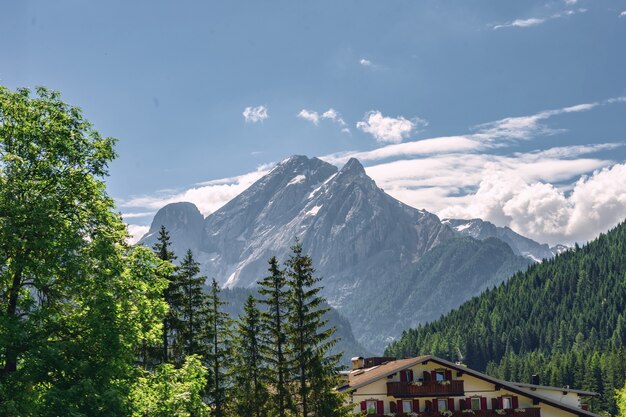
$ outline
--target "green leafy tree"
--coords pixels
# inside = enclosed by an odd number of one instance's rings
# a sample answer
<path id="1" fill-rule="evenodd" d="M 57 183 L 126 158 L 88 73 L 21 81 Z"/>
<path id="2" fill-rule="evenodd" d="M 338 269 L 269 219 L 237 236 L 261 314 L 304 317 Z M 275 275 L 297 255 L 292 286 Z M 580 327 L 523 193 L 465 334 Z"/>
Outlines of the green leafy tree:
<path id="1" fill-rule="evenodd" d="M 228 386 L 228 378 L 225 366 L 230 363 L 231 321 L 230 316 L 222 310 L 225 303 L 219 297 L 220 289 L 217 281 L 213 278 L 209 293 L 206 299 L 206 320 L 204 325 L 205 331 L 204 347 L 205 345 L 204 360 L 206 365 L 210 370 L 210 375 L 207 387 L 207 393 L 212 406 L 212 416 L 217 417 L 222 417 L 226 415 L 226 394 Z"/>
<path id="2" fill-rule="evenodd" d="M 202 400 L 202 395 L 208 371 L 202 364 L 198 356 L 192 355 L 187 357 L 181 367 L 177 368 L 172 364 L 163 364 L 158 366 L 153 373 L 145 372 L 138 380 L 131 391 L 132 417 L 205 417 L 210 415 L 210 409 Z"/>
<path id="3" fill-rule="evenodd" d="M 321 278 L 315 277 L 311 257 L 303 255 L 302 246 L 297 240 L 286 263 L 287 285 L 289 289 L 289 307 L 286 331 L 290 353 L 293 360 L 293 370 L 297 385 L 298 413 L 304 417 L 312 416 L 321 417 L 337 415 L 341 408 L 341 400 L 335 397 L 334 389 L 337 385 L 336 372 L 338 356 L 329 355 L 330 350 L 336 341 L 333 337 L 335 329 L 327 326 L 327 321 L 324 317 L 329 308 L 324 307 L 324 299 L 319 295 Z"/>
<path id="4" fill-rule="evenodd" d="M 233 414 L 237 416 L 262 417 L 267 415 L 268 392 L 267 385 L 267 366 L 263 359 L 262 351 L 263 347 L 261 313 L 258 308 L 256 300 L 251 294 L 244 304 L 244 313 L 239 319 L 235 330 L 233 348 L 233 356 L 230 368 L 233 385 L 231 390 L 233 401 Z"/>
<path id="5" fill-rule="evenodd" d="M 142 248 L 128 248 L 126 229 L 105 190 L 104 178 L 109 164 L 114 157 L 114 139 L 101 137 L 83 117 L 80 110 L 62 102 L 58 93 L 39 87 L 34 96 L 26 88 L 13 92 L 0 86 L 0 416 L 30 416 L 87 415 L 116 416 L 128 414 L 128 394 L 134 375 L 133 364 L 142 341 L 151 339 L 157 332 L 165 307 L 158 296 L 166 284 L 159 276 L 170 268 Z"/>
<path id="6" fill-rule="evenodd" d="M 269 261 L 269 274 L 259 282 L 259 293 L 261 297 L 260 301 L 265 307 L 261 315 L 261 319 L 264 331 L 263 356 L 268 365 L 268 383 L 272 387 L 269 404 L 273 412 L 279 417 L 285 417 L 291 406 L 291 396 L 287 386 L 288 377 L 291 366 L 287 355 L 286 324 L 288 310 L 289 294 L 284 273 L 280 268 L 276 257 L 272 257 Z"/>
<path id="7" fill-rule="evenodd" d="M 200 354 L 202 351 L 200 344 L 202 325 L 206 317 L 206 295 L 203 290 L 206 279 L 204 276 L 198 276 L 200 270 L 199 263 L 194 260 L 192 251 L 188 249 L 177 271 L 177 281 L 179 285 L 180 299 L 179 311 L 177 312 L 178 318 L 179 331 L 176 338 L 174 352 L 179 364 L 186 355 Z"/>

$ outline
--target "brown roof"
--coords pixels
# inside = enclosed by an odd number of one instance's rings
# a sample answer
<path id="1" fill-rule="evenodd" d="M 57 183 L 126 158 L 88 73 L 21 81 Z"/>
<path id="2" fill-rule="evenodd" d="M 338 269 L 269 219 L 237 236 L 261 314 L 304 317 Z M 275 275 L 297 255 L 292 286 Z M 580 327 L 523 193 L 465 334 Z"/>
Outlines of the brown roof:
<path id="1" fill-rule="evenodd" d="M 430 354 L 413 358 L 403 359 L 389 362 L 369 368 L 355 370 L 350 372 L 349 377 L 349 388 L 347 385 L 345 388 L 355 389 L 368 384 L 382 378 L 386 377 L 406 368 L 410 367 L 430 357 Z"/>

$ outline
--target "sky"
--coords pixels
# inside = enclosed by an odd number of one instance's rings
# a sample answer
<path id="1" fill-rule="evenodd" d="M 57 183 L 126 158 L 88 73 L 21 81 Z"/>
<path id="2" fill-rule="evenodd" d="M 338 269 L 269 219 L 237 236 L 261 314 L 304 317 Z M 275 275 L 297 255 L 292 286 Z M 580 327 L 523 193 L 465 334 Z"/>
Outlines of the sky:
<path id="1" fill-rule="evenodd" d="M 193 201 L 207 216 L 272 169 L 272 165 L 294 154 L 319 157 L 340 167 L 349 157 L 357 157 L 380 187 L 401 201 L 444 217 L 467 218 L 479 217 L 544 243 L 587 242 L 626 218 L 626 0 L 448 0 L 186 1 L 5 1 L 0 1 L 0 83 L 10 88 L 44 86 L 61 91 L 64 100 L 79 107 L 102 135 L 117 137 L 119 158 L 111 164 L 107 186 L 136 239 L 146 230 L 156 210 L 172 201 Z"/>

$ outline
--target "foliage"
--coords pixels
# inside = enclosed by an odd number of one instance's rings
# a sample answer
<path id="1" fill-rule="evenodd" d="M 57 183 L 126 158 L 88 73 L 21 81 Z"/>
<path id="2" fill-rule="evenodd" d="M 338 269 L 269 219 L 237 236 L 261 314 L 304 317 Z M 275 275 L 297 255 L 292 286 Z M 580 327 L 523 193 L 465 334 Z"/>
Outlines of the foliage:
<path id="1" fill-rule="evenodd" d="M 621 389 L 617 390 L 616 391 L 616 400 L 618 412 L 617 416 L 621 417 L 626 417 L 626 383 Z"/>
<path id="2" fill-rule="evenodd" d="M 264 347 L 263 352 L 264 359 L 269 365 L 268 379 L 270 385 L 277 388 L 271 395 L 270 405 L 277 416 L 284 417 L 287 411 L 292 408 L 291 397 L 286 385 L 290 364 L 287 357 L 287 348 L 285 332 L 288 301 L 288 294 L 284 272 L 280 269 L 278 261 L 274 256 L 269 261 L 269 275 L 259 282 L 259 293 L 262 297 L 259 302 L 265 305 L 266 309 L 262 313 L 261 318 L 263 326 Z"/>
<path id="3" fill-rule="evenodd" d="M 616 413 L 614 390 L 623 386 L 626 376 L 626 329 L 624 313 L 626 305 L 626 224 L 622 223 L 610 232 L 599 236 L 596 240 L 581 248 L 577 247 L 554 258 L 532 266 L 526 272 L 516 274 L 507 282 L 469 301 L 458 309 L 429 324 L 404 332 L 401 338 L 388 347 L 386 354 L 398 357 L 412 356 L 422 353 L 431 353 L 455 360 L 457 347 L 465 354 L 467 365 L 504 379 L 529 382 L 532 374 L 539 374 L 542 383 L 558 386 L 568 385 L 601 393 L 600 397 L 589 400 L 592 410 Z"/>
<path id="4" fill-rule="evenodd" d="M 217 281 L 213 278 L 206 303 L 206 308 L 207 312 L 205 324 L 205 342 L 206 349 L 203 356 L 203 361 L 210 370 L 210 375 L 207 390 L 208 397 L 213 408 L 211 416 L 218 417 L 226 416 L 226 398 L 227 388 L 229 383 L 226 368 L 231 363 L 231 319 L 229 315 L 222 310 L 223 302 L 219 297 L 220 289 Z"/>
<path id="5" fill-rule="evenodd" d="M 338 385 L 335 378 L 338 356 L 327 354 L 336 342 L 333 338 L 334 328 L 326 327 L 327 321 L 324 316 L 328 309 L 323 306 L 324 299 L 319 296 L 320 287 L 319 283 L 321 279 L 315 276 L 311 257 L 303 255 L 301 244 L 296 241 L 290 257 L 285 263 L 287 280 L 289 308 L 287 312 L 286 334 L 292 363 L 292 370 L 297 387 L 296 394 L 298 414 L 306 417 L 310 415 L 318 417 L 338 415 L 335 410 L 341 406 L 341 401 L 336 399 L 332 389 Z"/>
<path id="6" fill-rule="evenodd" d="M 154 338 L 164 306 L 157 296 L 165 286 L 159 275 L 169 268 L 142 248 L 128 248 L 125 243 L 126 229 L 105 191 L 104 177 L 109 163 L 114 157 L 114 139 L 101 137 L 83 117 L 79 109 L 63 103 L 58 93 L 38 87 L 35 97 L 25 88 L 15 92 L 0 86 L 0 414 L 26 416 L 91 415 L 96 409 L 101 416 L 125 415 L 127 408 L 127 395 L 134 373 L 132 365 L 141 342 Z"/>
<path id="7" fill-rule="evenodd" d="M 233 385 L 231 390 L 233 399 L 233 414 L 239 416 L 261 417 L 267 415 L 269 389 L 267 385 L 268 365 L 263 360 L 263 331 L 260 312 L 257 306 L 257 301 L 250 295 L 244 306 L 244 313 L 238 320 L 234 335 L 233 357 L 230 368 L 231 378 Z"/>
<path id="8" fill-rule="evenodd" d="M 173 416 L 182 417 L 186 416 L 193 417 L 210 416 L 209 408 L 201 399 L 207 376 L 207 370 L 202 364 L 199 357 L 195 355 L 186 356 L 184 363 L 177 369 L 173 364 L 163 364 L 157 367 L 154 373 L 145 372 L 138 379 L 131 392 L 132 417 L 169 417 Z"/>
<path id="9" fill-rule="evenodd" d="M 198 276 L 200 271 L 199 263 L 194 260 L 192 251 L 188 250 L 177 271 L 177 279 L 180 304 L 172 307 L 178 307 L 177 315 L 179 331 L 176 337 L 174 345 L 175 358 L 178 364 L 187 355 L 202 354 L 202 346 L 200 346 L 202 324 L 206 319 L 206 295 L 203 290 L 206 279 L 204 276 Z"/>

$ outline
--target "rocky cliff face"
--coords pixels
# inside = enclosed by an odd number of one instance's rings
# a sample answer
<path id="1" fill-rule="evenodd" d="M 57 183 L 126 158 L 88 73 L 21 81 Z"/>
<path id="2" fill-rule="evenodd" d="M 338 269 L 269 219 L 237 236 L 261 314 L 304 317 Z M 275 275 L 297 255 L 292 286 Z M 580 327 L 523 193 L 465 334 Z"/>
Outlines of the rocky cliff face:
<path id="1" fill-rule="evenodd" d="M 507 227 L 498 227 L 491 223 L 480 219 L 463 220 L 461 219 L 444 219 L 443 222 L 451 227 L 455 231 L 464 236 L 469 236 L 479 240 L 484 240 L 488 238 L 497 238 L 508 244 L 515 254 L 523 256 L 536 262 L 554 257 L 563 245 L 557 245 L 554 250 L 546 244 L 541 244 L 531 239 L 525 237 L 515 232 L 511 229 Z"/>
<path id="2" fill-rule="evenodd" d="M 205 275 L 216 278 L 224 287 L 253 287 L 267 272 L 267 261 L 273 255 L 285 261 L 296 238 L 301 242 L 306 253 L 312 256 L 318 276 L 323 277 L 323 294 L 331 305 L 348 317 L 358 340 L 368 349 L 379 353 L 393 337 L 399 336 L 399 326 L 388 326 L 389 322 L 414 325 L 426 319 L 411 309 L 384 309 L 387 316 L 381 321 L 376 312 L 381 299 L 394 303 L 406 304 L 404 299 L 415 292 L 398 293 L 393 289 L 420 284 L 421 275 L 428 276 L 429 285 L 437 287 L 439 292 L 445 293 L 445 279 L 440 280 L 420 266 L 419 273 L 410 273 L 425 255 L 442 244 L 459 238 L 459 234 L 432 213 L 405 205 L 379 189 L 356 159 L 351 159 L 341 170 L 316 158 L 295 155 L 279 164 L 269 173 L 227 204 L 199 223 L 198 213 L 187 203 L 165 206 L 156 216 L 149 234 L 140 243 L 153 244 L 156 232 L 162 223 L 169 229 L 175 244 L 174 249 L 180 257 L 188 247 L 194 251 Z M 452 307 L 447 302 L 429 309 L 428 319 L 438 316 L 480 292 L 484 285 L 472 285 L 462 295 L 453 298 Z M 507 270 L 513 254 L 502 256 L 503 251 L 496 251 L 493 258 L 493 271 Z M 502 274 L 480 277 L 480 268 L 472 268 L 477 275 L 469 278 L 456 274 L 455 280 L 503 280 Z M 474 239 L 471 248 L 488 246 Z M 460 259 L 442 260 L 456 263 Z"/>

